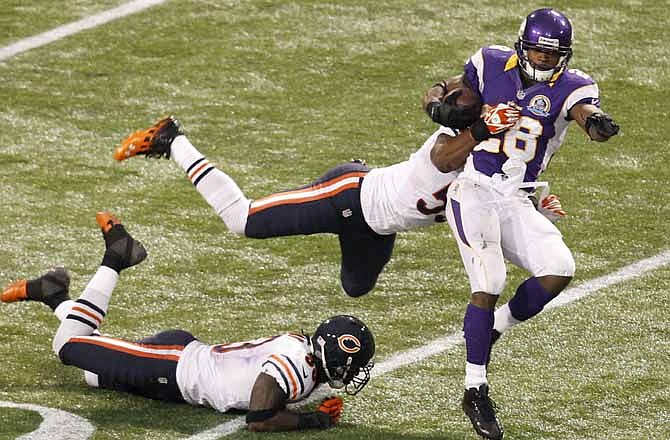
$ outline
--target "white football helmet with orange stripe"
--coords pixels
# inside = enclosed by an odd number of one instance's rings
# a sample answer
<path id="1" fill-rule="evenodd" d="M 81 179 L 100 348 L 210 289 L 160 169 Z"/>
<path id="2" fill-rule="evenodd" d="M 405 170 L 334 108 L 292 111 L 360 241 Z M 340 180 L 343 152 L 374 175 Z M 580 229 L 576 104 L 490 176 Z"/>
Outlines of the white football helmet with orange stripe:
<path id="1" fill-rule="evenodd" d="M 373 358 L 375 351 L 375 344 L 373 335 L 367 326 L 357 318 L 347 315 L 339 315 L 328 319 L 321 323 L 311 338 L 315 356 L 327 378 L 328 384 L 333 388 L 339 389 L 344 388 L 348 394 L 353 395 L 359 392 L 370 380 L 370 372 L 374 365 Z"/>

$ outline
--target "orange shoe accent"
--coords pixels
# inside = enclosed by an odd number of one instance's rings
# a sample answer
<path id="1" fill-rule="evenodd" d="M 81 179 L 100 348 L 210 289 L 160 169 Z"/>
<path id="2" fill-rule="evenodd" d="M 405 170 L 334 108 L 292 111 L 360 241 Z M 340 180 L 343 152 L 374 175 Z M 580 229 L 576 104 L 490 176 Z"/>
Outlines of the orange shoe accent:
<path id="1" fill-rule="evenodd" d="M 21 279 L 10 284 L 4 289 L 0 297 L 3 302 L 8 303 L 20 301 L 27 299 L 27 279 Z"/>
<path id="2" fill-rule="evenodd" d="M 96 214 L 96 221 L 99 226 L 104 234 L 108 233 L 115 224 L 121 224 L 120 220 L 113 214 L 108 211 L 101 211 Z"/>
<path id="3" fill-rule="evenodd" d="M 173 120 L 171 116 L 169 116 L 162 119 L 148 129 L 135 131 L 123 140 L 120 146 L 115 149 L 114 154 L 114 160 L 121 161 L 137 155 L 145 154 L 150 152 L 152 144 L 158 131 Z"/>

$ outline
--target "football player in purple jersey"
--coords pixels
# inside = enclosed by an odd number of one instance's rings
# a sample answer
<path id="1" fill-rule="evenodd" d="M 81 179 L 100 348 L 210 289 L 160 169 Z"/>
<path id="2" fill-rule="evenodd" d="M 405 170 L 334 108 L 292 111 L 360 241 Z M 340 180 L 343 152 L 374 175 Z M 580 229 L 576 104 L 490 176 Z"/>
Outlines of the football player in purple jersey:
<path id="1" fill-rule="evenodd" d="M 116 390 L 158 400 L 210 407 L 222 413 L 232 409 L 247 410 L 246 420 L 249 431 L 280 431 L 330 428 L 339 422 L 343 409 L 343 400 L 340 396 L 326 397 L 314 412 L 298 412 L 286 409 L 286 404 L 305 400 L 321 383 L 354 395 L 369 382 L 375 348 L 374 336 L 365 324 L 353 316 L 337 315 L 322 322 L 311 336 L 301 333 L 288 333 L 241 342 L 211 345 L 202 342 L 185 330 L 167 330 L 138 341 L 129 341 L 100 334 L 98 329 L 106 317 L 112 293 L 122 271 L 143 261 L 147 254 L 142 244 L 131 236 L 117 218 L 109 212 L 101 212 L 95 217 L 103 233 L 106 248 L 101 264 L 78 299 L 71 300 L 68 292 L 70 277 L 65 268 L 56 268 L 35 279 L 14 281 L 3 289 L 0 300 L 5 303 L 29 301 L 42 302 L 50 307 L 60 322 L 52 343 L 53 350 L 63 364 L 83 369 L 86 383 L 96 388 Z"/>
<path id="2" fill-rule="evenodd" d="M 502 46 L 490 46 L 479 49 L 465 64 L 462 81 L 479 96 L 484 106 L 507 104 L 519 110 L 520 115 L 514 126 L 498 133 L 488 130 L 478 120 L 468 130 L 477 143 L 467 159 L 464 170 L 449 188 L 447 196 L 447 219 L 456 239 L 471 286 L 471 295 L 464 319 L 467 359 L 465 371 L 465 390 L 462 406 L 478 434 L 489 439 L 502 439 L 504 431 L 489 395 L 487 368 L 492 344 L 508 329 L 536 315 L 569 284 L 574 274 L 576 263 L 557 228 L 534 208 L 528 196 L 546 183 L 537 181 L 564 140 L 569 121 L 574 120 L 595 141 L 605 141 L 618 133 L 619 127 L 601 108 L 598 86 L 592 78 L 583 72 L 567 67 L 572 55 L 573 30 L 569 18 L 554 9 L 544 8 L 532 12 L 522 22 L 514 49 Z M 499 296 L 504 288 L 506 277 L 505 259 L 530 272 L 532 276 L 519 285 L 510 301 L 494 311 Z M 442 123 L 438 115 L 432 119 Z M 440 93 L 439 87 L 431 92 Z"/>

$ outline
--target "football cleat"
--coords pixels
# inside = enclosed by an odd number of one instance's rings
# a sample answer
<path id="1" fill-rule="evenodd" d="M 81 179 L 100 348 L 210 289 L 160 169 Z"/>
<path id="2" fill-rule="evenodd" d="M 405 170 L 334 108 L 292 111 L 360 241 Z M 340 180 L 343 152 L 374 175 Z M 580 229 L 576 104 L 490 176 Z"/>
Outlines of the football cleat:
<path id="1" fill-rule="evenodd" d="M 143 261 L 146 257 L 147 253 L 143 245 L 129 234 L 116 216 L 110 212 L 106 211 L 96 213 L 96 221 L 101 229 L 106 245 L 106 256 L 108 256 L 116 263 L 115 266 L 120 270 L 136 265 Z"/>
<path id="2" fill-rule="evenodd" d="M 27 279 L 22 279 L 13 282 L 6 286 L 1 295 L 0 298 L 3 302 L 8 303 L 27 300 Z"/>
<path id="3" fill-rule="evenodd" d="M 483 384 L 478 388 L 470 388 L 465 391 L 462 403 L 462 408 L 471 421 L 474 428 L 478 435 L 486 439 L 493 440 L 500 440 L 503 438 L 504 430 L 496 414 L 496 408 L 494 403 L 488 395 L 489 389 L 487 384 Z"/>
<path id="4" fill-rule="evenodd" d="M 55 308 L 61 301 L 69 299 L 68 293 L 70 280 L 69 274 L 65 268 L 61 267 L 56 267 L 40 277 L 32 280 L 21 279 L 10 284 L 2 291 L 1 300 L 6 303 L 29 300 L 38 301 L 42 302 Z"/>
<path id="5" fill-rule="evenodd" d="M 117 161 L 121 161 L 137 155 L 144 155 L 148 157 L 170 157 L 170 148 L 173 141 L 176 137 L 184 133 L 178 120 L 171 115 L 162 119 L 148 129 L 135 131 L 123 140 L 120 146 L 115 149 L 114 153 L 114 157 Z"/>

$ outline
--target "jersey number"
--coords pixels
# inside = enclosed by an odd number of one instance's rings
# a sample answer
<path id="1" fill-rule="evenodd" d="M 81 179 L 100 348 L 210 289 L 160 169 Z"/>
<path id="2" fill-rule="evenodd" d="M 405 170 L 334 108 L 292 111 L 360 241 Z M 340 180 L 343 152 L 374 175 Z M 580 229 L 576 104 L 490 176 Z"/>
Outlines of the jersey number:
<path id="1" fill-rule="evenodd" d="M 503 152 L 509 157 L 518 158 L 526 162 L 530 162 L 535 156 L 537 148 L 537 141 L 541 136 L 543 132 L 543 128 L 541 124 L 538 120 L 526 116 L 522 116 L 514 129 L 507 131 L 501 145 L 501 140 L 496 138 L 491 138 L 478 144 L 474 149 L 476 152 L 482 150 L 493 153 Z"/>
<path id="2" fill-rule="evenodd" d="M 418 211 L 427 216 L 438 214 L 435 217 L 435 222 L 446 222 L 446 217 L 441 213 L 445 211 L 447 202 L 447 193 L 449 186 L 448 185 L 438 190 L 432 194 L 435 199 L 441 203 L 434 207 L 430 208 L 428 207 L 428 203 L 422 198 L 417 201 L 416 206 Z"/>

